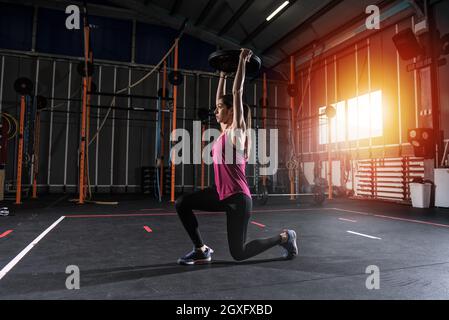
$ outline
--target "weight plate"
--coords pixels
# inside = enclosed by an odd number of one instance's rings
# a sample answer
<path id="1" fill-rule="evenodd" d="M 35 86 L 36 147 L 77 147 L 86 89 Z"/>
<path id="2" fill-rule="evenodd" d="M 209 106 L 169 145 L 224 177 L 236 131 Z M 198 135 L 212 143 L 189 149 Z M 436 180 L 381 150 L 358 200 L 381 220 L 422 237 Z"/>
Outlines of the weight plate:
<path id="1" fill-rule="evenodd" d="M 241 50 L 219 50 L 214 52 L 209 56 L 208 60 L 211 67 L 219 71 L 223 71 L 227 73 L 233 73 L 237 71 L 240 55 Z M 246 74 L 254 76 L 257 75 L 261 67 L 262 63 L 261 59 L 254 54 L 250 57 L 250 61 L 246 65 Z"/>
<path id="2" fill-rule="evenodd" d="M 22 77 L 17 79 L 16 80 L 14 83 L 14 88 L 16 92 L 22 95 L 30 95 L 33 89 L 33 83 L 30 79 L 25 77 Z"/>

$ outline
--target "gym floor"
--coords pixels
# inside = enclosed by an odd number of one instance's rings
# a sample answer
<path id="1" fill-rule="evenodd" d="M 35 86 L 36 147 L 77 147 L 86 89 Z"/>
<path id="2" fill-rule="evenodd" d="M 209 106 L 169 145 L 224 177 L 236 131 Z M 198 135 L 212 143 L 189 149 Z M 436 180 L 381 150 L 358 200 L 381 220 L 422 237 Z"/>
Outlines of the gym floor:
<path id="1" fill-rule="evenodd" d="M 312 206 L 305 198 L 299 202 L 271 198 L 266 206 L 255 205 L 248 231 L 248 240 L 274 235 L 286 227 L 295 229 L 299 236 L 299 256 L 292 260 L 283 260 L 281 247 L 277 247 L 246 261 L 236 263 L 229 254 L 224 213 L 197 212 L 202 234 L 207 244 L 215 250 L 212 263 L 198 266 L 181 266 L 176 263 L 177 258 L 191 250 L 192 246 L 171 204 L 166 201 L 161 204 L 135 196 L 113 196 L 120 203 L 115 206 L 89 204 L 80 206 L 68 201 L 70 196 L 48 195 L 35 202 L 28 202 L 20 208 L 11 208 L 13 216 L 1 217 L 0 242 L 0 299 L 151 299 L 158 300 L 248 299 L 447 299 L 449 293 L 449 209 L 419 209 L 404 205 L 380 202 L 339 199 L 327 201 L 320 207 Z M 75 265 L 79 268 L 80 290 L 66 289 L 66 281 L 70 274 L 66 267 Z M 377 266 L 380 276 L 378 289 L 367 289 L 372 270 L 369 266 Z"/>

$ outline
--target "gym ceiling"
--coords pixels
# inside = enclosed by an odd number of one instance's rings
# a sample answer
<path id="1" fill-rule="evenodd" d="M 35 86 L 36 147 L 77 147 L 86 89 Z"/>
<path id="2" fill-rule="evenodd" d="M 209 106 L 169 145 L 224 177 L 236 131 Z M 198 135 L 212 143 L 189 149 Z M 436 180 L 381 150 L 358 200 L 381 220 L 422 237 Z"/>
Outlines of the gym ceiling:
<path id="1" fill-rule="evenodd" d="M 368 5 L 377 5 L 380 10 L 395 2 L 394 0 L 321 0 L 307 1 L 291 0 L 287 2 L 283 0 L 267 1 L 243 0 L 149 0 L 96 0 L 87 2 L 90 14 L 118 17 L 170 27 L 176 30 L 181 28 L 183 24 L 187 21 L 185 33 L 223 49 L 237 49 L 243 47 L 249 47 L 262 58 L 264 67 L 282 70 L 282 64 L 288 61 L 290 55 L 295 55 L 308 50 L 339 32 L 349 29 L 354 25 L 360 24 L 368 15 L 365 11 Z M 70 4 L 77 4 L 82 8 L 83 2 L 60 0 L 62 1 L 41 0 L 22 3 L 64 9 Z M 268 22 L 267 17 L 282 5 L 284 7 Z"/>

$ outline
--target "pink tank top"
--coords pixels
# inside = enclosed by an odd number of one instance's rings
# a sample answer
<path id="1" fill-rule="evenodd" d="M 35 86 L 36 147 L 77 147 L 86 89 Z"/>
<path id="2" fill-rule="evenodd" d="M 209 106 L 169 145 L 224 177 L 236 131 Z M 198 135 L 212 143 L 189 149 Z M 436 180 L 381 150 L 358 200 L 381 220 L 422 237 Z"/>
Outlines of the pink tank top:
<path id="1" fill-rule="evenodd" d="M 237 193 L 242 193 L 251 198 L 251 193 L 249 189 L 245 174 L 246 164 L 247 160 L 243 151 L 237 150 L 230 140 L 229 135 L 229 131 L 226 131 L 216 140 L 212 147 L 212 153 L 214 170 L 215 182 L 220 201 L 228 197 Z"/>

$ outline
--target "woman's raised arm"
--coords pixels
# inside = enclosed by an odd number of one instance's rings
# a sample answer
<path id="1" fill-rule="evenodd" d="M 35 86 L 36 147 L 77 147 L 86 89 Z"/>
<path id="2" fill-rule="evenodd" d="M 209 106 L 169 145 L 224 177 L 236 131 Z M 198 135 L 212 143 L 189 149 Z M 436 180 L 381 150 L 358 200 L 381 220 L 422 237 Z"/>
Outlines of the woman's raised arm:
<path id="1" fill-rule="evenodd" d="M 233 97 L 233 128 L 239 128 L 245 130 L 246 126 L 244 117 L 243 102 L 242 100 L 246 69 L 246 64 L 250 59 L 252 54 L 251 50 L 242 48 L 241 51 L 238 66 L 233 85 L 233 91 L 232 89 Z"/>

